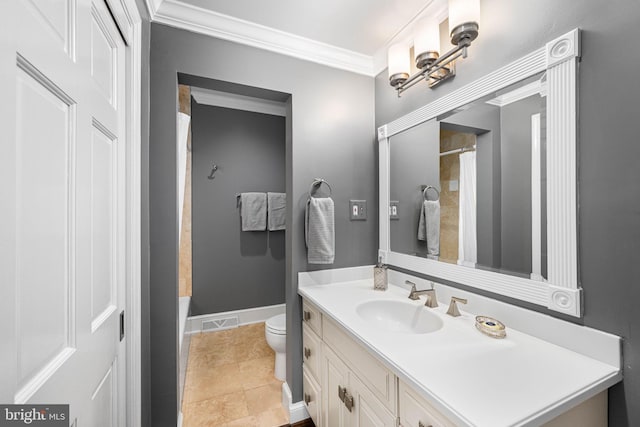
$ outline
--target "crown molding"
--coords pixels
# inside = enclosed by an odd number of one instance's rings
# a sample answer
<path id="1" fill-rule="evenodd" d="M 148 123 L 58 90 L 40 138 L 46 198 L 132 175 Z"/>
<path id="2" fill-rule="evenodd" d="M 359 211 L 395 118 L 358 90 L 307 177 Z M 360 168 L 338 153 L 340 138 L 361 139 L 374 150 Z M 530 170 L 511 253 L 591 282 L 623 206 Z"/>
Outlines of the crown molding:
<path id="1" fill-rule="evenodd" d="M 163 0 L 144 0 L 150 19 L 153 21 L 158 10 L 163 2 Z"/>
<path id="2" fill-rule="evenodd" d="M 488 104 L 500 107 L 502 107 L 521 100 L 536 94 L 545 95 L 545 85 L 539 80 L 536 81 L 503 94 L 487 101 L 484 101 Z"/>
<path id="3" fill-rule="evenodd" d="M 195 87 L 191 87 L 191 94 L 197 103 L 207 105 L 234 109 L 278 116 L 286 116 L 286 107 L 285 103 L 253 97 L 246 96 Z"/>
<path id="4" fill-rule="evenodd" d="M 301 59 L 371 77 L 375 76 L 372 57 L 352 51 L 316 41 L 243 20 L 185 3 L 179 0 L 145 0 L 150 12 L 151 20 L 174 27 L 234 42 L 282 54 Z"/>

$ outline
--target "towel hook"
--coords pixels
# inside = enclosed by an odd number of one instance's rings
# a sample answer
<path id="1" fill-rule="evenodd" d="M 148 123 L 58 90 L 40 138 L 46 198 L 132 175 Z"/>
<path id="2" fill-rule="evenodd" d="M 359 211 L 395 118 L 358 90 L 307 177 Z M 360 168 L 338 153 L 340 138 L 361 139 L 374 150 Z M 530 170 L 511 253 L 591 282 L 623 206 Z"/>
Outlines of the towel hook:
<path id="1" fill-rule="evenodd" d="M 214 164 L 213 163 L 212 169 L 210 174 L 207 178 L 210 180 L 216 179 L 215 178 L 215 173 L 218 169 L 218 165 Z"/>
<path id="2" fill-rule="evenodd" d="M 311 185 L 308 193 L 310 198 L 312 197 L 312 193 L 313 189 L 317 186 L 318 188 L 323 184 L 324 184 L 328 187 L 329 191 L 329 197 L 330 197 L 332 193 L 332 189 L 330 185 L 327 181 L 322 178 L 315 178 L 312 183 Z"/>
<path id="3" fill-rule="evenodd" d="M 439 200 L 440 193 L 438 189 L 436 187 L 429 185 L 427 186 L 425 186 L 423 190 L 423 198 L 425 201 L 429 200 L 427 194 L 429 189 L 433 189 L 436 192 L 437 196 L 436 201 Z"/>

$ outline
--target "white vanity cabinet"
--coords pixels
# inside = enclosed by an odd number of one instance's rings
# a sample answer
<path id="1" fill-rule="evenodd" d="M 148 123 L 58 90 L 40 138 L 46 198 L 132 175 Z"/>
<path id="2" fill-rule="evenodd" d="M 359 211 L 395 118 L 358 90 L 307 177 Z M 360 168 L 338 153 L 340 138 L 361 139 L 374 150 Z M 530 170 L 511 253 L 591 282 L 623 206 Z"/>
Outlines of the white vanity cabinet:
<path id="1" fill-rule="evenodd" d="M 366 349 L 339 324 L 308 301 L 303 301 L 303 375 L 304 402 L 311 417 L 317 427 L 455 427 L 459 424 L 444 415 L 414 388 L 400 379 L 372 353 Z M 607 391 L 604 390 L 545 423 L 533 421 L 526 424 L 547 427 L 579 426 L 584 427 L 607 427 Z M 533 419 L 539 417 L 531 413 Z"/>
<path id="2" fill-rule="evenodd" d="M 317 426 L 334 427 L 358 425 L 418 427 L 448 427 L 452 426 L 497 427 L 519 426 L 526 427 L 607 427 L 607 390 L 622 380 L 622 358 L 620 337 L 439 284 L 438 293 L 442 302 L 456 296 L 468 299 L 469 304 L 459 317 L 448 316 L 445 303 L 435 308 L 423 308 L 424 300 L 410 301 L 408 288 L 393 284 L 421 280 L 404 273 L 391 271 L 389 287 L 385 292 L 373 291 L 372 267 L 366 266 L 299 274 L 298 290 L 307 314 L 303 329 L 304 347 L 312 349 L 304 363 L 305 393 L 310 396 L 314 393 L 316 406 L 308 404 Z M 510 327 L 506 339 L 498 340 L 486 336 L 475 328 L 476 312 L 498 315 Z M 441 322 L 441 328 L 433 332 L 396 327 L 414 320 L 404 314 L 425 311 Z M 343 389 L 348 392 L 350 412 L 338 394 Z M 372 313 L 363 309 L 367 307 L 376 307 Z"/>
<path id="3" fill-rule="evenodd" d="M 317 427 L 355 427 L 360 426 L 383 427 L 396 427 L 397 381 L 395 375 L 346 334 L 338 325 L 323 315 L 317 308 L 305 301 L 303 305 L 303 378 L 304 400 L 310 415 Z"/>
<path id="4" fill-rule="evenodd" d="M 396 416 L 388 411 L 347 364 L 336 355 L 331 348 L 325 345 L 323 355 L 323 370 L 324 374 L 322 384 L 324 408 L 323 417 L 325 427 L 396 427 Z"/>
<path id="5" fill-rule="evenodd" d="M 303 343 L 303 397 L 308 412 L 314 423 L 318 427 L 322 425 L 322 390 L 321 386 L 322 346 L 322 316 L 320 311 L 315 307 L 303 301 L 303 323 L 302 327 Z"/>

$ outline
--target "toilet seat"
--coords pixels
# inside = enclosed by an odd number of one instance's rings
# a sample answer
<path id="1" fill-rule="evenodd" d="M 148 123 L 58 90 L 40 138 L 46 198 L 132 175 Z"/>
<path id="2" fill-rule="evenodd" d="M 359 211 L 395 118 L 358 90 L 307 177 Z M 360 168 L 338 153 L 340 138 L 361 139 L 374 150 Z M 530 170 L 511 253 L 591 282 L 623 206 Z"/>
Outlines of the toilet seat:
<path id="1" fill-rule="evenodd" d="M 281 314 L 270 318 L 266 322 L 266 328 L 268 332 L 278 335 L 286 335 L 286 314 Z"/>

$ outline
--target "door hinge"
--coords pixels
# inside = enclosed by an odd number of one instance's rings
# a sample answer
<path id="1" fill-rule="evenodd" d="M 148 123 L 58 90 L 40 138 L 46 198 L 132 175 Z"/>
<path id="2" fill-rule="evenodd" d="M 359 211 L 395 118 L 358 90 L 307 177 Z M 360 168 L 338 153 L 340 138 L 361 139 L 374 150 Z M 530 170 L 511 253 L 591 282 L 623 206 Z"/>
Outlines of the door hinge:
<path id="1" fill-rule="evenodd" d="M 120 320 L 120 341 L 122 341 L 124 339 L 125 335 L 125 311 L 123 310 L 120 314 L 119 318 Z"/>

